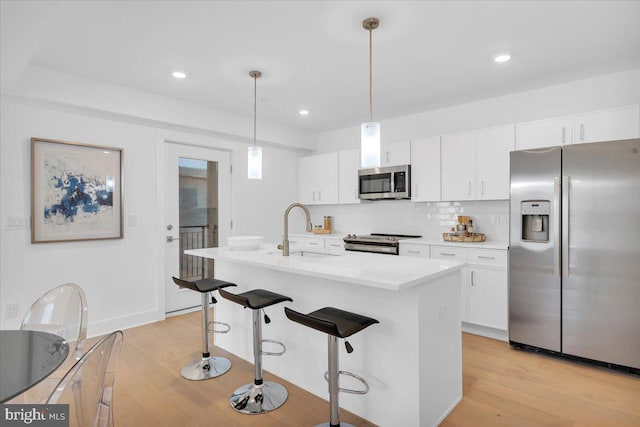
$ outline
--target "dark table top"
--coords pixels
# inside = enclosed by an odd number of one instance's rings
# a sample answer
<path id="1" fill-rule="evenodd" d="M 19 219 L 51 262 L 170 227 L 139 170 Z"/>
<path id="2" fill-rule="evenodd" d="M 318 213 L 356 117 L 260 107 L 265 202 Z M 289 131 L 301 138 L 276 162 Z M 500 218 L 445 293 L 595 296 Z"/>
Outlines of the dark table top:
<path id="1" fill-rule="evenodd" d="M 21 330 L 1 330 L 0 335 L 0 403 L 11 399 L 44 379 L 60 366 L 65 360 L 69 352 L 68 344 L 59 336 L 45 332 Z"/>

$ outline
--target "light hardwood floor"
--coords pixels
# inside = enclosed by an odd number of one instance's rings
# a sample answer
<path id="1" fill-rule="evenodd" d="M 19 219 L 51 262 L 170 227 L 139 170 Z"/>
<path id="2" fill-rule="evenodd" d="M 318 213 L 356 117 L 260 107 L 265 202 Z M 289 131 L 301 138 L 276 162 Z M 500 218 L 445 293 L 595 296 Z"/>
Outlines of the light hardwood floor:
<path id="1" fill-rule="evenodd" d="M 640 426 L 640 377 L 558 359 L 549 356 L 513 350 L 506 343 L 463 333 L 463 370 L 464 392 L 463 400 L 441 425 L 445 427 L 508 426 Z M 235 413 L 228 404 L 229 395 L 237 386 L 251 381 L 253 365 L 215 347 L 214 354 L 232 359 L 233 367 L 228 373 L 215 379 L 197 382 L 185 380 L 180 375 L 180 368 L 200 353 L 200 312 L 195 312 L 124 331 L 124 344 L 119 362 L 114 401 L 115 424 L 121 427 L 136 426 L 205 426 L 224 427 L 247 426 L 311 426 L 328 421 L 328 402 L 278 378 L 289 390 L 289 398 L 281 408 L 268 414 L 249 416 Z M 359 427 L 375 425 L 341 409 L 342 420 Z M 273 381 L 273 377 L 265 372 L 265 379 Z"/>

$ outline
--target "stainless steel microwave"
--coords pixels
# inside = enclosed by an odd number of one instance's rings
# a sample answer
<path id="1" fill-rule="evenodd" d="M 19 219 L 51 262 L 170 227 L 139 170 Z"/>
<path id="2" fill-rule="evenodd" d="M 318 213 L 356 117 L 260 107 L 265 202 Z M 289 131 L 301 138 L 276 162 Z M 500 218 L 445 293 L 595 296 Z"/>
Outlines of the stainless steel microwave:
<path id="1" fill-rule="evenodd" d="M 358 170 L 359 184 L 359 198 L 365 200 L 398 199 L 411 199 L 410 188 L 411 188 L 410 181 L 411 169 L 410 165 L 401 165 L 399 166 L 393 166 L 362 169 Z"/>

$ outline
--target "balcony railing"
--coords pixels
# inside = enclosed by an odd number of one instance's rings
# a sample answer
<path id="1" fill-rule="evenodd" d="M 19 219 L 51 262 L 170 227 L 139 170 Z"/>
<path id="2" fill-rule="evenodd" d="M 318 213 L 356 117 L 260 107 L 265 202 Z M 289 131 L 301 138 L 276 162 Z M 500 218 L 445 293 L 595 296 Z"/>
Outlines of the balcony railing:
<path id="1" fill-rule="evenodd" d="M 194 225 L 188 226 L 180 227 L 180 253 L 182 254 L 180 258 L 180 278 L 187 280 L 196 280 L 208 277 L 213 277 L 213 260 L 206 259 L 199 257 L 184 254 L 184 250 L 205 248 L 212 247 L 216 247 L 218 242 L 217 230 L 217 224 L 211 228 L 207 225 Z"/>

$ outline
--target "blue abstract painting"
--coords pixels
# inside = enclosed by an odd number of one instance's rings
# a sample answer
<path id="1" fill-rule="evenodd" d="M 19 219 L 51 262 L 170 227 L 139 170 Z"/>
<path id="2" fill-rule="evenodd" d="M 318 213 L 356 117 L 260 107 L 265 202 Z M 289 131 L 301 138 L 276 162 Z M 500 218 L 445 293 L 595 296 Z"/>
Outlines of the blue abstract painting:
<path id="1" fill-rule="evenodd" d="M 79 172 L 63 171 L 49 165 L 44 166 L 49 171 L 50 199 L 56 202 L 44 206 L 44 214 L 45 220 L 51 220 L 54 216 L 59 215 L 66 221 L 73 221 L 80 214 L 89 214 L 96 215 L 100 213 L 102 207 L 113 208 L 113 178 L 108 177 L 86 176 Z"/>
<path id="2" fill-rule="evenodd" d="M 53 242 L 69 240 L 78 240 L 122 238 L 122 196 L 121 185 L 122 149 L 93 146 L 49 140 L 34 139 L 32 140 L 33 182 L 33 197 L 32 214 L 33 218 L 32 243 Z"/>

